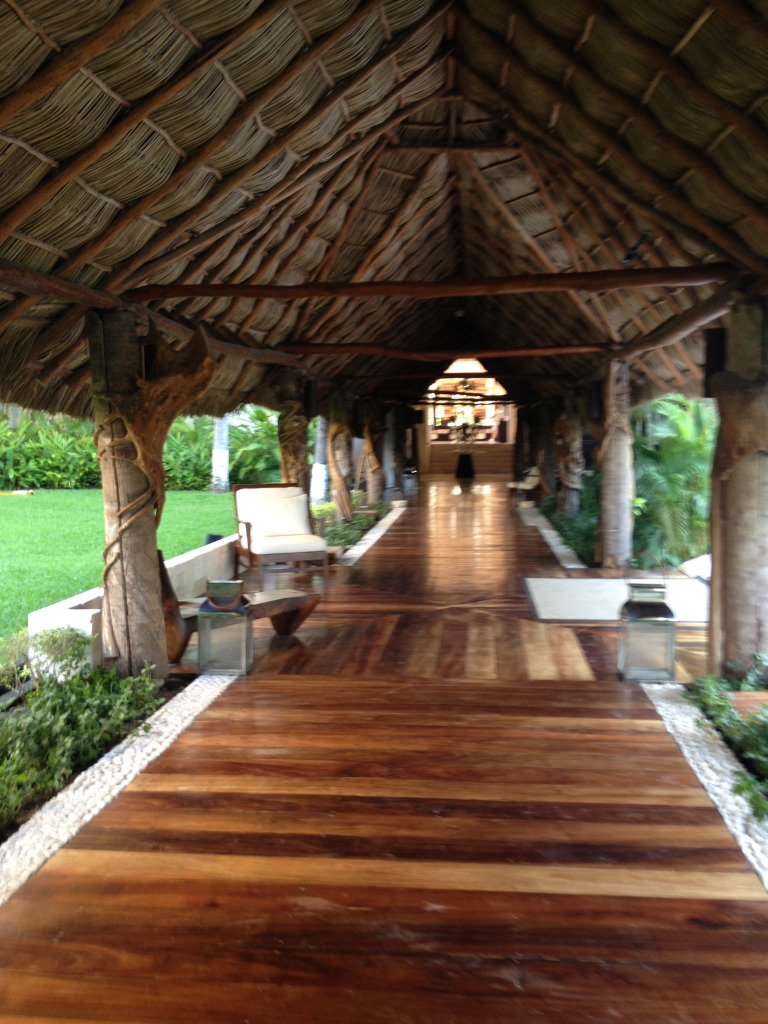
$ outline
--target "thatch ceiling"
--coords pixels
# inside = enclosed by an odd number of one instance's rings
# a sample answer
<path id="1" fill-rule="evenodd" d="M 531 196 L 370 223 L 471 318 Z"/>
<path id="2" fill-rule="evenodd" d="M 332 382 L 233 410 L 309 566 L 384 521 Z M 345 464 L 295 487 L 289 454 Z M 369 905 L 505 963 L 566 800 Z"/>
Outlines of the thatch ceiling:
<path id="1" fill-rule="evenodd" d="M 143 285 L 300 285 L 305 283 L 432 282 L 575 272 L 633 270 L 729 263 L 747 284 L 768 277 L 768 4 L 763 0 L 612 0 L 260 0 L 6 0 L 0 20 L 0 400 L 80 415 L 90 410 L 90 378 L 83 324 L 88 305 L 132 301 L 182 346 L 196 322 L 205 321 L 219 363 L 213 385 L 198 410 L 219 413 L 266 395 L 273 349 L 310 377 L 344 386 L 359 396 L 414 401 L 457 352 L 483 352 L 487 366 L 519 402 L 553 397 L 597 375 L 606 359 L 622 353 L 630 359 L 636 392 L 702 391 L 702 323 L 711 323 L 721 293 L 747 286 L 727 273 L 707 284 L 443 297 L 332 295 L 298 298 L 131 294 Z M 671 344 L 648 352 L 644 338 L 661 329 Z"/>

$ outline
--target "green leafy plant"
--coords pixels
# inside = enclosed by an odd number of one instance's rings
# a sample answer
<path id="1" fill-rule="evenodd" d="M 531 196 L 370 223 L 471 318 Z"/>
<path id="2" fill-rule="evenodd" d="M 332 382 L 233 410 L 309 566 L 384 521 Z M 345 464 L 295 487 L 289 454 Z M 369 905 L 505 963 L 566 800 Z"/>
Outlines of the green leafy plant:
<path id="1" fill-rule="evenodd" d="M 544 499 L 541 504 L 541 510 L 552 522 L 567 545 L 571 547 L 586 565 L 591 566 L 596 565 L 596 558 L 600 510 L 600 492 L 601 476 L 596 470 L 590 470 L 583 473 L 580 510 L 576 515 L 570 516 L 557 513 L 557 496 L 553 495 Z"/>
<path id="2" fill-rule="evenodd" d="M 172 424 L 165 441 L 163 455 L 166 489 L 171 490 L 209 490 L 211 482 L 211 456 L 213 440 L 213 417 L 181 417 Z"/>
<path id="3" fill-rule="evenodd" d="M 259 483 L 275 483 L 280 481 L 281 462 L 277 429 L 277 414 L 256 406 L 249 406 L 239 414 L 238 421 L 230 428 L 230 449 L 234 453 L 230 463 L 230 479 L 232 484 Z"/>
<path id="4" fill-rule="evenodd" d="M 756 818 L 760 820 L 768 817 L 768 705 L 748 715 L 739 714 L 729 696 L 731 692 L 760 690 L 766 687 L 768 659 L 763 655 L 757 655 L 752 664 L 739 673 L 733 665 L 728 670 L 734 673 L 724 678 L 709 675 L 699 678 L 688 685 L 689 697 L 703 713 L 734 753 L 745 770 L 739 773 L 733 792 L 745 796 Z"/>
<path id="5" fill-rule="evenodd" d="M 714 404 L 673 395 L 660 398 L 635 410 L 634 464 L 637 495 L 635 506 L 634 551 L 644 553 L 637 558 L 640 565 L 676 565 L 709 550 L 709 512 L 711 467 L 718 422 Z"/>
<path id="6" fill-rule="evenodd" d="M 5 830 L 29 808 L 60 790 L 76 772 L 91 764 L 116 742 L 124 737 L 162 703 L 157 691 L 157 684 L 148 668 L 137 677 L 120 678 L 113 670 L 87 668 L 81 663 L 89 639 L 76 630 L 54 630 L 33 639 L 27 670 L 36 687 L 26 696 L 23 708 L 4 714 L 0 726 L 0 824 Z"/>
<path id="7" fill-rule="evenodd" d="M 77 489 L 98 486 L 101 478 L 90 424 L 63 416 L 47 417 L 40 414 L 29 414 L 15 427 L 10 426 L 6 419 L 0 419 L 0 489 L 23 489 L 52 488 Z"/>

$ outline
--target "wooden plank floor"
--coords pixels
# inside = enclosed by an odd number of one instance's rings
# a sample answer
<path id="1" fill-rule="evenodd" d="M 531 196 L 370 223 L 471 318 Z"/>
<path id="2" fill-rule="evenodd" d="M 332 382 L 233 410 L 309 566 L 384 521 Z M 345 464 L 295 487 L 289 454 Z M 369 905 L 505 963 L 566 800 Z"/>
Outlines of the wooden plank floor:
<path id="1" fill-rule="evenodd" d="M 616 637 L 607 628 L 550 626 L 533 620 L 522 589 L 523 576 L 557 569 L 539 534 L 509 515 L 501 488 L 481 485 L 459 495 L 446 483 L 422 489 L 420 510 L 409 511 L 357 566 L 336 570 L 329 599 L 293 638 L 277 638 L 257 624 L 256 663 L 122 794 L 0 909 L 0 1020 L 7 1022 L 270 1024 L 472 1024 L 476 1022 L 764 1024 L 768 1002 L 768 898 L 639 687 L 611 679 Z"/>

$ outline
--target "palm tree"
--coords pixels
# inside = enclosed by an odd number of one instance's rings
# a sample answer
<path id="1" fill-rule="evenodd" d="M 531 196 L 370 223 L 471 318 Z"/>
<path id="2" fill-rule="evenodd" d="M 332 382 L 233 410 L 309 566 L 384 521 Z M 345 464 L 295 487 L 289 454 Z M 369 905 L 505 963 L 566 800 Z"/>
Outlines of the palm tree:
<path id="1" fill-rule="evenodd" d="M 650 555 L 653 564 L 677 564 L 709 550 L 709 514 L 711 465 L 717 432 L 718 418 L 714 402 L 699 399 L 689 400 L 677 394 L 658 399 L 634 411 L 635 423 L 634 461 L 637 496 L 635 500 L 635 551 Z"/>

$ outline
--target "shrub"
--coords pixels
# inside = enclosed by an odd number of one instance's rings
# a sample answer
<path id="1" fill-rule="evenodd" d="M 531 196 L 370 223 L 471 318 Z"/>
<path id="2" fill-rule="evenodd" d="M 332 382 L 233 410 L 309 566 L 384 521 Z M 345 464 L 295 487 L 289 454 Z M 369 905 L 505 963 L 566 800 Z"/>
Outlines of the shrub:
<path id="1" fill-rule="evenodd" d="M 82 668 L 82 658 L 88 638 L 74 630 L 54 630 L 33 639 L 34 651 L 26 674 L 36 683 L 21 710 L 6 713 L 0 726 L 0 825 L 7 829 L 26 809 L 60 790 L 75 772 L 91 764 L 161 704 L 156 683 L 147 669 L 136 678 L 119 678 L 113 670 Z"/>
<path id="2" fill-rule="evenodd" d="M 63 416 L 48 418 L 38 414 L 22 420 L 16 428 L 11 428 L 5 420 L 0 421 L 0 489 L 80 489 L 100 486 L 100 472 L 90 424 Z"/>
<path id="3" fill-rule="evenodd" d="M 181 417 L 172 424 L 165 441 L 163 453 L 163 462 L 165 473 L 165 482 L 167 490 L 209 490 L 211 483 L 211 455 L 213 439 L 213 417 Z"/>
<path id="4" fill-rule="evenodd" d="M 760 820 L 768 818 L 768 706 L 745 716 L 735 710 L 728 694 L 734 691 L 749 691 L 768 687 L 768 658 L 759 654 L 749 668 L 738 670 L 738 666 L 729 666 L 728 671 L 735 673 L 727 678 L 706 676 L 691 682 L 688 687 L 689 696 L 723 738 L 746 770 L 739 773 L 733 792 L 746 796 L 755 817 Z"/>
<path id="5" fill-rule="evenodd" d="M 600 475 L 595 471 L 585 471 L 582 477 L 581 508 L 575 516 L 569 516 L 557 513 L 557 498 L 555 494 L 543 500 L 541 504 L 541 512 L 549 518 L 564 540 L 576 553 L 587 566 L 595 566 L 596 560 L 600 511 Z"/>

